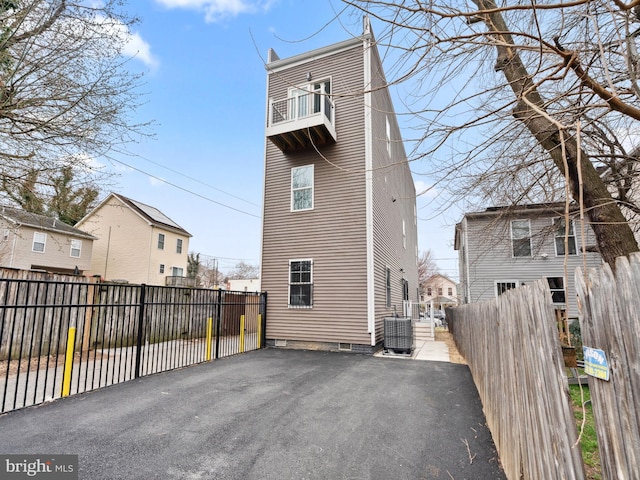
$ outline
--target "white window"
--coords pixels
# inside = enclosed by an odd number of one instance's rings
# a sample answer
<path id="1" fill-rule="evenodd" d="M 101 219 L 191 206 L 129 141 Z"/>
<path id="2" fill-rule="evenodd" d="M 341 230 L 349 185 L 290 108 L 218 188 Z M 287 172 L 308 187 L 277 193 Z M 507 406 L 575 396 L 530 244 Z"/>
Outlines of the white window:
<path id="1" fill-rule="evenodd" d="M 387 115 L 386 120 L 386 144 L 388 153 L 391 158 L 392 155 L 391 132 L 391 130 L 389 118 Z"/>
<path id="2" fill-rule="evenodd" d="M 403 248 L 406 249 L 406 228 L 405 221 L 403 218 L 402 223 L 402 238 Z"/>
<path id="3" fill-rule="evenodd" d="M 531 237 L 529 220 L 513 220 L 511 223 L 512 251 L 514 257 L 531 257 L 532 248 L 531 247 Z"/>
<path id="4" fill-rule="evenodd" d="M 159 233 L 158 236 L 158 249 L 164 249 L 165 237 L 165 235 L 161 233 Z"/>
<path id="5" fill-rule="evenodd" d="M 519 282 L 515 280 L 508 280 L 504 281 L 496 281 L 496 296 L 502 295 L 502 294 L 511 289 L 517 288 L 519 286 Z"/>
<path id="6" fill-rule="evenodd" d="M 72 239 L 70 242 L 70 256 L 76 258 L 80 258 L 81 254 L 82 244 L 82 240 Z"/>
<path id="7" fill-rule="evenodd" d="M 547 279 L 550 289 L 552 297 L 553 304 L 566 304 L 566 295 L 564 287 L 564 277 L 548 277 Z"/>
<path id="8" fill-rule="evenodd" d="M 555 218 L 553 221 L 555 236 L 556 256 L 565 256 L 565 235 L 568 235 L 568 255 L 576 255 L 577 253 L 576 239 L 573 221 L 570 221 L 568 227 L 568 233 L 565 227 L 565 218 Z"/>
<path id="9" fill-rule="evenodd" d="M 288 94 L 289 100 L 289 110 L 291 118 L 303 118 L 324 111 L 325 115 L 332 121 L 331 105 L 330 101 L 331 87 L 331 83 L 330 79 L 325 79 L 320 81 L 311 83 L 290 89 Z"/>
<path id="10" fill-rule="evenodd" d="M 165 272 L 165 266 L 164 264 L 160 264 L 159 268 L 159 272 L 160 274 L 164 274 Z"/>
<path id="11" fill-rule="evenodd" d="M 182 252 L 183 240 L 181 239 L 177 239 L 176 248 L 176 253 L 181 254 Z"/>
<path id="12" fill-rule="evenodd" d="M 312 165 L 292 168 L 291 173 L 291 187 L 292 191 L 291 196 L 291 207 L 292 211 L 296 211 L 309 210 L 313 209 L 314 201 L 314 196 L 313 192 L 314 188 L 314 166 Z"/>
<path id="13" fill-rule="evenodd" d="M 304 308 L 313 306 L 313 283 L 312 268 L 313 262 L 310 258 L 305 260 L 289 260 L 289 307 Z"/>
<path id="14" fill-rule="evenodd" d="M 390 267 L 386 267 L 386 305 L 387 307 L 391 307 L 391 271 Z"/>
<path id="15" fill-rule="evenodd" d="M 34 231 L 33 244 L 32 250 L 35 252 L 39 252 L 43 253 L 45 252 L 45 248 L 47 236 L 47 233 L 35 232 Z"/>
<path id="16" fill-rule="evenodd" d="M 172 276 L 181 277 L 183 276 L 183 268 L 179 267 L 172 267 Z"/>

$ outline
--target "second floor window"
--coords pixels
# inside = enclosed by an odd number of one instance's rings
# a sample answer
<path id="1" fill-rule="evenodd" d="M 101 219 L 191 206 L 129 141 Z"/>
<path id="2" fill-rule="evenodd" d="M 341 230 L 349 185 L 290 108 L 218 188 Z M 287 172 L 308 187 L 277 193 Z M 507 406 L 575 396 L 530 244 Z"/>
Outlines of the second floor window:
<path id="1" fill-rule="evenodd" d="M 165 266 L 164 264 L 160 264 L 159 268 L 159 272 L 160 274 L 164 274 L 165 272 Z"/>
<path id="2" fill-rule="evenodd" d="M 556 254 L 559 256 L 565 256 L 565 237 L 568 241 L 567 255 L 577 255 L 576 239 L 574 231 L 574 226 L 572 221 L 569 222 L 568 229 L 565 229 L 565 222 L 564 218 L 557 218 L 553 220 L 555 235 Z"/>
<path id="3" fill-rule="evenodd" d="M 310 210 L 313 209 L 314 168 L 313 165 L 292 168 L 291 173 L 291 187 L 292 191 L 291 196 L 291 207 L 292 211 Z"/>
<path id="4" fill-rule="evenodd" d="M 33 243 L 32 250 L 35 252 L 39 252 L 44 253 L 46 244 L 47 234 L 45 233 L 38 232 L 34 232 Z"/>
<path id="5" fill-rule="evenodd" d="M 438 287 L 437 292 L 438 290 L 438 295 L 441 296 L 442 296 L 443 292 L 443 291 L 442 287 Z"/>
<path id="6" fill-rule="evenodd" d="M 433 296 L 432 287 L 427 287 L 427 296 Z"/>
<path id="7" fill-rule="evenodd" d="M 531 257 L 532 252 L 531 243 L 531 237 L 529 220 L 513 220 L 511 223 L 512 251 L 513 257 Z"/>
<path id="8" fill-rule="evenodd" d="M 451 296 L 449 297 L 453 296 L 453 291 L 452 287 L 448 287 L 448 296 Z"/>
<path id="9" fill-rule="evenodd" d="M 182 239 L 177 239 L 176 248 L 176 253 L 181 254 L 182 252 L 182 247 L 183 243 Z"/>
<path id="10" fill-rule="evenodd" d="M 165 235 L 161 233 L 159 233 L 158 236 L 158 249 L 164 249 L 165 237 Z"/>

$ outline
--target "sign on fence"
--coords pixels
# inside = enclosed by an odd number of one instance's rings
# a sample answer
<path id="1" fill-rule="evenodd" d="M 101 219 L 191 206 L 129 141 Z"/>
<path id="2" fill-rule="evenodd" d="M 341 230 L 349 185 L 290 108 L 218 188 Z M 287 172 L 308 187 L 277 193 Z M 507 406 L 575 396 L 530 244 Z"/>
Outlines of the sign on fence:
<path id="1" fill-rule="evenodd" d="M 607 381 L 609 380 L 609 367 L 605 352 L 599 349 L 583 346 L 584 362 L 584 369 L 586 374 Z"/>

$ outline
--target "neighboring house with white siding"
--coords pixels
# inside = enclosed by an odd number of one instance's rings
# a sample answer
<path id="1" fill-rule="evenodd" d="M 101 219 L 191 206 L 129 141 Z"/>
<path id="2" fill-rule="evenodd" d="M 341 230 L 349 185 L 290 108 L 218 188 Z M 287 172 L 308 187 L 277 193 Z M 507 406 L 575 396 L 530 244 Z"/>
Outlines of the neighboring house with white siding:
<path id="1" fill-rule="evenodd" d="M 17 208 L 6 206 L 0 206 L 0 267 L 24 270 L 43 270 L 51 273 L 66 274 L 83 274 L 91 266 L 93 236 L 64 223 L 56 218 L 32 213 Z"/>
<path id="2" fill-rule="evenodd" d="M 548 280 L 554 304 L 559 309 L 567 309 L 568 318 L 577 318 L 577 311 L 574 272 L 577 267 L 595 267 L 602 264 L 601 255 L 597 253 L 594 233 L 588 223 L 581 229 L 576 209 L 571 210 L 568 237 L 564 219 L 565 202 L 525 205 L 506 207 L 492 207 L 480 212 L 465 214 L 461 222 L 456 225 L 454 248 L 458 251 L 460 279 L 459 297 L 461 303 L 472 303 L 496 297 L 507 290 L 544 278 Z M 565 258 L 567 266 L 565 274 Z"/>
<path id="3" fill-rule="evenodd" d="M 90 271 L 92 275 L 99 275 L 106 281 L 123 280 L 138 284 L 165 285 L 168 277 L 186 277 L 188 251 L 190 234 L 156 208 L 112 192 L 94 209 L 76 224 L 76 227 L 96 237 Z"/>
<path id="4" fill-rule="evenodd" d="M 403 313 L 403 300 L 418 301 L 417 244 L 417 222 L 414 185 L 384 74 L 369 22 L 366 17 L 362 36 L 282 60 L 270 49 L 266 67 L 268 107 L 265 154 L 265 178 L 261 273 L 262 290 L 268 291 L 266 342 L 271 345 L 302 348 L 339 349 L 370 353 L 381 347 L 383 339 L 383 318 Z"/>

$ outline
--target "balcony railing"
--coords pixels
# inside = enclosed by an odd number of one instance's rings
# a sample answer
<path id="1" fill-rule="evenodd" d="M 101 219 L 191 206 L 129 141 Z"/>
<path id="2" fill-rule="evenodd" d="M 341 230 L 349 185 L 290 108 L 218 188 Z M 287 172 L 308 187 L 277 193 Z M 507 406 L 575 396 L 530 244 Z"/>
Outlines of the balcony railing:
<path id="1" fill-rule="evenodd" d="M 283 151 L 293 150 L 310 147 L 314 145 L 318 146 L 336 142 L 337 138 L 334 124 L 335 114 L 335 105 L 331 98 L 327 95 L 316 93 L 306 93 L 283 99 L 269 101 L 269 112 L 267 129 L 266 133 L 268 138 Z"/>

